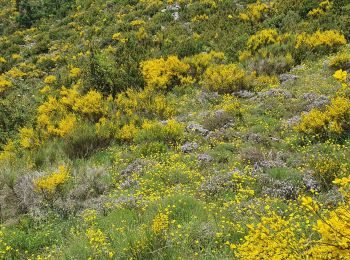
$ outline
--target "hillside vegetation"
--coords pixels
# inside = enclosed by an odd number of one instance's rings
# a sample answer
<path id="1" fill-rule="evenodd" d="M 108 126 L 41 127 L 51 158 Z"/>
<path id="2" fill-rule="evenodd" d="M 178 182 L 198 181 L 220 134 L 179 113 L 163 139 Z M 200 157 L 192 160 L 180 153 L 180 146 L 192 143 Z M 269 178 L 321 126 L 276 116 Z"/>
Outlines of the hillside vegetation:
<path id="1" fill-rule="evenodd" d="M 348 0 L 277 0 L 271 1 L 237 0 L 0 0 L 0 259 L 350 259 L 350 76 L 350 4 Z"/>

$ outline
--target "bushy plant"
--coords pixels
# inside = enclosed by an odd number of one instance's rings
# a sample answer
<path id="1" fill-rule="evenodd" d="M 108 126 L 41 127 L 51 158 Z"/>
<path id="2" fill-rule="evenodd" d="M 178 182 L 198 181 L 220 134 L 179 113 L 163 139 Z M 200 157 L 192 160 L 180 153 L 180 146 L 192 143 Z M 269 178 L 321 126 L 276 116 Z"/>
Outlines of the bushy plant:
<path id="1" fill-rule="evenodd" d="M 207 68 L 203 75 L 201 83 L 205 89 L 213 91 L 217 91 L 221 93 L 227 93 L 244 89 L 249 88 L 250 82 L 249 76 L 247 74 L 244 69 L 240 68 L 237 64 L 224 64 L 220 65 L 214 65 Z"/>
<path id="2" fill-rule="evenodd" d="M 169 120 L 163 124 L 163 123 L 159 122 L 145 121 L 142 125 L 141 131 L 138 131 L 134 139 L 136 143 L 153 142 L 158 141 L 162 141 L 165 143 L 175 145 L 179 143 L 183 139 L 184 133 L 184 125 L 174 120 Z"/>

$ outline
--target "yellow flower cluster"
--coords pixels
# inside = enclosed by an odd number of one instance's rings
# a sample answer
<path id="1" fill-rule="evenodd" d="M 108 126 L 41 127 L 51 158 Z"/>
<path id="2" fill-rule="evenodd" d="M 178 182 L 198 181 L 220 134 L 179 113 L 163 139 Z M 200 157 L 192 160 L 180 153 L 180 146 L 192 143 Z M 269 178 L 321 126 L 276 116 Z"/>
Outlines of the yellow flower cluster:
<path id="1" fill-rule="evenodd" d="M 6 90 L 12 86 L 12 82 L 6 79 L 5 76 L 1 75 L 0 76 L 0 93 L 4 92 Z"/>
<path id="2" fill-rule="evenodd" d="M 103 103 L 103 98 L 102 94 L 94 90 L 90 90 L 87 94 L 82 96 L 78 98 L 77 97 L 73 106 L 73 110 L 88 114 L 95 113 L 102 113 L 104 112 Z"/>
<path id="3" fill-rule="evenodd" d="M 160 214 L 159 212 L 153 220 L 152 227 L 152 231 L 156 234 L 160 234 L 166 232 L 170 224 L 169 217 L 169 212 L 162 213 L 162 211 Z"/>
<path id="4" fill-rule="evenodd" d="M 194 16 L 191 20 L 193 22 L 198 22 L 205 21 L 209 19 L 208 15 L 204 14 L 202 15 L 198 15 Z"/>
<path id="5" fill-rule="evenodd" d="M 34 184 L 37 191 L 41 191 L 50 194 L 52 194 L 60 187 L 69 179 L 69 173 L 68 169 L 64 166 L 63 165 L 58 167 L 58 171 L 51 174 L 50 175 L 41 177 L 35 180 Z"/>
<path id="6" fill-rule="evenodd" d="M 247 9 L 243 12 L 240 13 L 238 17 L 242 20 L 245 21 L 250 21 L 257 22 L 262 20 L 264 15 L 272 8 L 267 4 L 265 3 L 260 2 L 262 1 L 257 1 L 257 2 L 252 4 L 248 4 Z"/>
<path id="7" fill-rule="evenodd" d="M 52 84 L 56 82 L 57 80 L 56 76 L 52 75 L 50 75 L 44 78 L 44 83 L 47 84 Z"/>
<path id="8" fill-rule="evenodd" d="M 333 77 L 337 80 L 341 82 L 345 82 L 347 79 L 347 71 L 343 71 L 342 69 L 338 70 L 333 74 Z"/>
<path id="9" fill-rule="evenodd" d="M 71 88 L 62 87 L 60 91 L 60 100 L 52 96 L 48 96 L 48 100 L 38 107 L 37 124 L 39 129 L 48 135 L 64 136 L 73 130 L 75 126 L 79 116 L 90 115 L 98 115 L 102 116 L 106 114 L 108 110 L 108 98 L 107 100 L 103 98 L 102 94 L 94 90 L 90 90 L 87 94 L 81 95 L 79 91 L 79 84 L 74 86 Z"/>
<path id="10" fill-rule="evenodd" d="M 319 219 L 315 225 L 314 230 L 319 233 L 321 237 L 310 250 L 308 253 L 311 257 L 321 259 L 350 259 L 350 227 L 349 223 L 350 217 L 350 212 L 348 207 L 344 206 L 341 206 L 334 210 L 330 212 L 328 219 Z"/>
<path id="11" fill-rule="evenodd" d="M 318 8 L 315 8 L 311 10 L 308 12 L 308 16 L 312 16 L 311 17 L 322 15 L 325 14 L 328 10 L 332 8 L 333 4 L 331 1 L 327 0 L 325 0 L 320 3 Z"/>
<path id="12" fill-rule="evenodd" d="M 302 255 L 303 250 L 306 246 L 305 239 L 299 238 L 298 237 L 292 224 L 290 219 L 284 219 L 273 212 L 272 215 L 262 217 L 261 222 L 256 225 L 246 225 L 249 229 L 249 233 L 245 238 L 245 242 L 237 246 L 236 256 L 242 259 L 300 259 Z"/>
<path id="13" fill-rule="evenodd" d="M 312 34 L 303 33 L 298 35 L 296 41 L 296 46 L 295 46 L 297 49 L 303 47 L 310 49 L 315 49 L 321 47 L 328 47 L 333 48 L 338 47 L 347 43 L 345 36 L 339 32 L 335 30 L 329 30 L 325 31 L 318 31 Z"/>
<path id="14" fill-rule="evenodd" d="M 124 114 L 133 118 L 137 116 L 143 115 L 144 113 L 152 115 L 156 115 L 162 118 L 166 118 L 171 117 L 176 114 L 176 108 L 175 104 L 168 100 L 165 95 L 161 93 L 157 93 L 148 88 L 144 90 L 140 91 L 131 88 L 117 95 L 115 102 L 118 106 L 117 117 L 119 117 Z"/>
<path id="15" fill-rule="evenodd" d="M 39 143 L 39 141 L 35 133 L 33 128 L 22 128 L 19 130 L 20 146 L 27 149 L 30 148 L 37 146 Z"/>
<path id="16" fill-rule="evenodd" d="M 340 179 L 336 179 L 333 183 L 339 185 L 339 190 L 343 197 L 343 202 L 335 209 L 325 216 L 321 216 L 317 215 L 318 219 L 314 229 L 320 236 L 320 239 L 314 241 L 312 248 L 309 250 L 308 255 L 313 258 L 324 259 L 346 259 L 350 258 L 350 227 L 349 223 L 350 217 L 349 205 L 350 193 L 350 177 Z"/>
<path id="17" fill-rule="evenodd" d="M 101 252 L 103 248 L 107 245 L 107 241 L 105 236 L 101 230 L 96 228 L 91 227 L 86 230 L 86 237 L 88 238 L 90 245 L 93 249 L 94 250 L 98 252 Z"/>
<path id="18" fill-rule="evenodd" d="M 303 114 L 300 124 L 296 126 L 296 130 L 303 133 L 308 134 L 323 134 L 328 132 L 330 133 L 341 134 L 348 126 L 348 120 L 350 116 L 350 101 L 348 98 L 339 96 L 332 99 L 330 106 L 329 104 L 324 112 L 318 109 L 312 109 L 308 114 Z"/>
<path id="19" fill-rule="evenodd" d="M 202 84 L 205 89 L 221 92 L 230 92 L 238 90 L 247 85 L 247 76 L 244 70 L 239 67 L 235 64 L 229 64 L 225 65 L 224 64 L 220 65 L 214 65 L 207 68 L 203 75 Z"/>
<path id="20" fill-rule="evenodd" d="M 120 33 L 116 33 L 112 35 L 112 39 L 115 41 L 117 41 L 123 43 L 127 42 L 127 38 L 123 37 L 123 35 L 119 32 Z"/>
<path id="21" fill-rule="evenodd" d="M 70 77 L 74 78 L 78 77 L 81 73 L 81 69 L 76 67 L 74 67 L 70 69 L 69 74 Z"/>
<path id="22" fill-rule="evenodd" d="M 175 56 L 170 56 L 166 59 L 162 58 L 158 59 L 154 59 L 141 62 L 140 67 L 141 65 L 142 74 L 148 87 L 155 90 L 160 89 L 166 89 L 169 87 L 173 87 L 172 82 L 178 80 L 180 81 L 186 79 L 185 74 L 189 71 L 190 67 L 189 65 L 185 63 L 180 60 Z"/>
<path id="23" fill-rule="evenodd" d="M 184 132 L 184 125 L 172 119 L 167 121 L 165 125 L 157 121 L 151 121 L 145 120 L 142 125 L 142 129 L 139 131 L 136 137 L 137 140 L 164 141 L 173 144 L 175 144 L 182 139 Z"/>
<path id="24" fill-rule="evenodd" d="M 280 41 L 280 37 L 276 29 L 265 29 L 263 30 L 262 30 L 253 35 L 248 39 L 247 44 L 248 49 L 252 51 L 255 51 L 261 48 L 262 47 L 272 44 L 278 43 Z"/>
<path id="25" fill-rule="evenodd" d="M 3 151 L 0 152 L 0 165 L 1 163 L 2 162 L 8 162 L 13 158 L 15 158 L 15 146 L 13 141 L 11 140 L 10 139 L 4 147 L 3 146 Z"/>
<path id="26" fill-rule="evenodd" d="M 205 69 L 210 65 L 214 63 L 217 63 L 225 59 L 225 56 L 223 52 L 210 51 L 209 53 L 202 53 L 189 57 L 184 58 L 184 62 L 188 64 L 195 69 L 196 73 L 199 75 L 204 72 Z"/>
<path id="27" fill-rule="evenodd" d="M 345 52 L 342 52 L 338 53 L 329 60 L 329 64 L 327 65 L 331 68 L 336 69 L 342 69 L 346 68 L 350 66 L 350 53 Z"/>
<path id="28" fill-rule="evenodd" d="M 15 67 L 5 73 L 7 74 L 7 75 L 13 78 L 22 78 L 26 76 L 27 74 L 19 69 L 20 68 Z"/>
<path id="29" fill-rule="evenodd" d="M 305 197 L 301 197 L 301 205 L 305 207 L 308 210 L 312 212 L 317 212 L 319 210 L 319 206 L 317 204 L 312 198 L 308 196 L 303 196 Z"/>
<path id="30" fill-rule="evenodd" d="M 138 129 L 135 125 L 134 123 L 131 123 L 123 125 L 121 129 L 119 130 L 117 134 L 117 138 L 118 138 L 125 141 L 132 141 L 133 139 L 136 135 L 138 131 Z"/>

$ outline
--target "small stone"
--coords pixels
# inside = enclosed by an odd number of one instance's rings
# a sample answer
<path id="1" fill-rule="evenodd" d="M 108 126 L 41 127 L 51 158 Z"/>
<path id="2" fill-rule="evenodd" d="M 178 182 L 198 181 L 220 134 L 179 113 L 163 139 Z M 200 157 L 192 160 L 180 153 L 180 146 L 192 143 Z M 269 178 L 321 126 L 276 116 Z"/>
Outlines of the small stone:
<path id="1" fill-rule="evenodd" d="M 284 85 L 284 83 L 297 80 L 299 77 L 293 74 L 281 74 L 279 77 L 279 79 L 282 85 L 283 83 Z"/>
<path id="2" fill-rule="evenodd" d="M 283 96 L 287 99 L 292 98 L 292 94 L 288 91 L 281 89 L 277 88 L 275 89 L 271 89 L 267 91 L 263 92 L 259 92 L 258 95 L 260 97 L 268 97 L 279 96 Z"/>
<path id="3" fill-rule="evenodd" d="M 210 131 L 204 128 L 202 125 L 194 123 L 190 123 L 186 128 L 187 131 L 190 132 L 197 132 L 204 136 L 207 136 L 208 135 Z"/>
<path id="4" fill-rule="evenodd" d="M 204 162 L 209 162 L 213 161 L 213 157 L 208 154 L 204 153 L 205 154 L 199 154 L 197 158 L 198 158 L 199 161 Z"/>
<path id="5" fill-rule="evenodd" d="M 233 93 L 233 95 L 241 98 L 251 98 L 256 95 L 255 94 L 255 93 L 250 91 L 244 90 L 243 90 Z"/>
<path id="6" fill-rule="evenodd" d="M 181 151 L 185 153 L 189 153 L 197 149 L 198 149 L 199 145 L 195 142 L 186 142 L 185 144 L 181 146 Z"/>

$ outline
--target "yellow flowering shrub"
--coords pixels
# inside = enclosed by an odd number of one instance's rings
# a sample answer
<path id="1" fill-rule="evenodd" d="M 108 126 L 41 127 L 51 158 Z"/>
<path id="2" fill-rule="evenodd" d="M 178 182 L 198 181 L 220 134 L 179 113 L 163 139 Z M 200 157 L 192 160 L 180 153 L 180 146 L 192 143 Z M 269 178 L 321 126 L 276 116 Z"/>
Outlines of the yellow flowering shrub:
<path id="1" fill-rule="evenodd" d="M 60 97 L 58 98 L 52 96 L 48 96 L 48 100 L 38 107 L 37 122 L 38 130 L 42 131 L 47 136 L 58 136 L 62 137 L 73 131 L 79 118 L 83 117 L 97 121 L 107 113 L 108 107 L 111 102 L 110 98 L 104 98 L 100 92 L 93 90 L 91 90 L 83 96 L 79 90 L 79 83 L 74 85 L 70 88 L 62 87 L 60 91 L 59 90 Z"/>
<path id="2" fill-rule="evenodd" d="M 45 135 L 55 135 L 62 136 L 66 134 L 68 129 L 71 129 L 72 125 L 76 121 L 73 119 L 73 115 L 67 116 L 68 113 L 64 105 L 55 98 L 51 96 L 49 96 L 47 101 L 38 107 L 37 124 L 38 128 L 43 131 Z"/>
<path id="3" fill-rule="evenodd" d="M 152 231 L 156 234 L 160 234 L 166 232 L 170 224 L 169 215 L 169 213 L 167 212 L 163 213 L 161 212 L 160 214 L 159 212 L 153 220 L 152 227 Z"/>
<path id="4" fill-rule="evenodd" d="M 123 35 L 119 32 L 120 33 L 116 33 L 112 35 L 112 39 L 115 41 L 117 41 L 123 43 L 127 42 L 127 38 L 123 37 Z"/>
<path id="5" fill-rule="evenodd" d="M 16 67 L 15 67 L 10 70 L 6 72 L 6 76 L 7 75 L 13 78 L 22 78 L 26 76 L 28 74 L 24 72 L 23 71 Z"/>
<path id="6" fill-rule="evenodd" d="M 38 145 L 39 143 L 38 137 L 36 135 L 33 128 L 21 128 L 19 131 L 19 135 L 20 143 L 21 147 L 28 149 L 28 148 L 32 148 Z"/>
<path id="7" fill-rule="evenodd" d="M 323 135 L 329 133 L 337 134 L 338 135 L 343 133 L 349 127 L 350 111 L 350 101 L 348 98 L 339 96 L 332 99 L 330 106 L 329 104 L 324 112 L 318 109 L 313 109 L 308 113 L 302 115 L 301 122 L 297 125 L 295 129 L 300 132 L 311 135 L 314 134 L 319 135 Z"/>
<path id="8" fill-rule="evenodd" d="M 350 212 L 348 207 L 344 205 L 339 207 L 333 211 L 330 212 L 329 216 L 325 219 L 319 219 L 316 224 L 314 228 L 315 231 L 320 234 L 321 238 L 317 241 L 316 241 L 314 246 L 309 250 L 308 255 L 315 258 L 320 259 L 350 259 L 350 227 L 349 222 L 350 216 Z"/>
<path id="9" fill-rule="evenodd" d="M 93 113 L 102 113 L 104 112 L 103 105 L 103 97 L 101 93 L 94 90 L 90 90 L 87 94 L 76 99 L 74 105 L 73 104 L 73 109 L 80 112 L 88 114 Z"/>
<path id="10" fill-rule="evenodd" d="M 70 69 L 69 74 L 70 77 L 75 78 L 79 76 L 80 76 L 81 72 L 81 69 L 76 67 L 74 67 Z"/>
<path id="11" fill-rule="evenodd" d="M 245 11 L 240 13 L 238 17 L 243 21 L 248 21 L 257 22 L 263 20 L 265 14 L 267 14 L 271 8 L 268 4 L 264 3 L 260 2 L 262 1 L 257 1 L 256 3 L 248 4 L 247 7 Z"/>
<path id="12" fill-rule="evenodd" d="M 266 216 L 262 217 L 261 222 L 255 225 L 247 225 L 249 231 L 248 235 L 244 237 L 244 243 L 237 245 L 236 256 L 242 259 L 301 259 L 303 251 L 307 245 L 305 238 L 299 238 L 296 231 L 297 226 L 294 226 L 291 219 L 285 219 L 272 212 L 271 216 Z"/>
<path id="13" fill-rule="evenodd" d="M 218 63 L 226 58 L 223 52 L 210 51 L 209 53 L 202 53 L 189 57 L 185 57 L 183 61 L 191 66 L 195 72 L 199 75 L 204 72 L 205 69 L 210 65 L 214 63 Z"/>
<path id="14" fill-rule="evenodd" d="M 0 76 L 0 93 L 4 92 L 6 90 L 12 86 L 12 82 L 6 79 L 5 76 L 1 75 Z"/>
<path id="15" fill-rule="evenodd" d="M 247 48 L 252 51 L 255 51 L 261 48 L 262 47 L 272 44 L 278 43 L 280 41 L 280 37 L 276 29 L 265 29 L 258 32 L 250 37 L 247 42 Z"/>
<path id="16" fill-rule="evenodd" d="M 318 31 L 312 34 L 303 33 L 298 35 L 296 40 L 296 44 L 295 46 L 297 49 L 302 47 L 313 50 L 322 47 L 335 48 L 346 44 L 347 42 L 345 36 L 338 31 L 334 30 L 329 30 L 325 31 Z"/>
<path id="17" fill-rule="evenodd" d="M 134 123 L 130 123 L 122 126 L 122 127 L 117 134 L 117 138 L 118 138 L 125 141 L 132 141 L 133 139 L 136 135 L 138 131 L 138 129 L 135 125 Z"/>
<path id="18" fill-rule="evenodd" d="M 249 85 L 248 78 L 245 71 L 239 67 L 235 64 L 226 64 L 228 65 L 221 64 L 223 65 L 214 65 L 207 68 L 203 75 L 201 83 L 205 89 L 221 92 L 222 93 L 235 91 L 246 87 Z"/>
<path id="19" fill-rule="evenodd" d="M 312 247 L 308 250 L 307 254 L 310 258 L 325 259 L 348 259 L 350 256 L 350 226 L 349 222 L 350 216 L 349 202 L 350 196 L 350 177 L 343 178 L 334 180 L 333 183 L 339 185 L 339 190 L 343 197 L 343 201 L 333 210 L 323 215 L 315 214 L 318 219 L 313 228 L 321 237 L 315 241 L 312 241 Z"/>
<path id="20" fill-rule="evenodd" d="M 338 70 L 333 74 L 333 77 L 337 80 L 341 82 L 345 82 L 347 79 L 347 71 L 343 71 L 342 69 Z"/>
<path id="21" fill-rule="evenodd" d="M 140 91 L 133 89 L 129 88 L 124 92 L 118 94 L 115 100 L 118 108 L 117 114 L 118 116 L 125 115 L 132 117 L 138 115 L 136 116 L 149 115 L 154 115 L 158 116 L 162 118 L 168 118 L 174 116 L 176 113 L 176 104 L 168 100 L 164 94 L 160 93 L 156 94 L 155 92 L 147 88 L 147 89 Z"/>
<path id="22" fill-rule="evenodd" d="M 182 79 L 186 78 L 186 74 L 189 70 L 190 66 L 180 60 L 175 56 L 170 56 L 166 59 L 162 58 L 143 61 L 140 65 L 142 74 L 148 87 L 155 90 L 160 90 L 169 88 L 174 86 L 174 82 L 176 84 L 180 84 Z"/>
<path id="23" fill-rule="evenodd" d="M 341 52 L 330 58 L 328 66 L 333 69 L 338 69 L 336 70 L 342 69 L 346 69 L 350 68 L 350 53 L 343 53 Z"/>
<path id="24" fill-rule="evenodd" d="M 77 120 L 75 115 L 70 113 L 59 121 L 57 127 L 53 127 L 49 126 L 48 131 L 51 134 L 63 137 L 64 136 L 71 132 L 74 128 Z"/>
<path id="25" fill-rule="evenodd" d="M 9 140 L 3 148 L 3 149 L 0 153 L 0 165 L 1 163 L 2 162 L 7 162 L 14 158 L 15 158 L 15 146 L 13 141 L 11 140 Z"/>
<path id="26" fill-rule="evenodd" d="M 327 0 L 323 1 L 319 4 L 319 7 L 313 9 L 308 12 L 308 16 L 313 17 L 325 14 L 326 12 L 332 8 L 333 3 L 331 1 Z"/>
<path id="27" fill-rule="evenodd" d="M 67 168 L 65 166 L 61 165 L 62 166 L 59 166 L 57 171 L 52 173 L 49 175 L 41 177 L 35 180 L 34 184 L 37 191 L 41 191 L 48 194 L 52 194 L 56 192 L 56 190 L 60 188 L 62 185 L 66 183 L 69 178 L 69 172 Z"/>
<path id="28" fill-rule="evenodd" d="M 47 84 L 52 84 L 56 82 L 57 80 L 56 76 L 52 75 L 50 75 L 44 78 L 44 83 Z"/>

